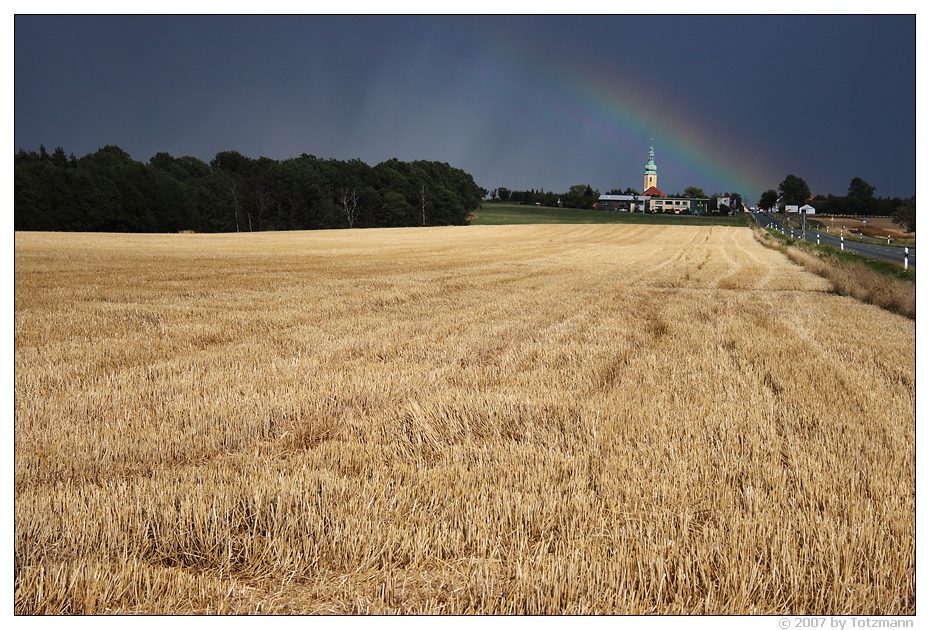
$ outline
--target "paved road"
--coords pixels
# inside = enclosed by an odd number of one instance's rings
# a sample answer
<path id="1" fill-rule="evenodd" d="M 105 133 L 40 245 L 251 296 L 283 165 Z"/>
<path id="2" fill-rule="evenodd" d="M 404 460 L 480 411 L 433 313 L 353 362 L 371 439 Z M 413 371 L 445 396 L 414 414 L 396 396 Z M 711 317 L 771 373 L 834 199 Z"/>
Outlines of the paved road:
<path id="1" fill-rule="evenodd" d="M 844 250 L 852 251 L 872 258 L 904 264 L 905 247 L 862 243 L 845 239 L 842 245 Z M 841 244 L 839 237 L 819 230 L 808 229 L 805 234 L 805 240 L 815 242 L 820 237 L 819 243 L 839 248 Z M 754 213 L 754 217 L 761 226 L 780 230 L 784 229 L 786 235 L 792 235 L 791 229 L 783 226 L 780 221 L 764 213 Z M 916 247 L 909 247 L 907 252 L 908 258 L 908 267 L 916 267 Z M 801 238 L 801 232 L 798 228 L 793 231 L 794 238 Z"/>

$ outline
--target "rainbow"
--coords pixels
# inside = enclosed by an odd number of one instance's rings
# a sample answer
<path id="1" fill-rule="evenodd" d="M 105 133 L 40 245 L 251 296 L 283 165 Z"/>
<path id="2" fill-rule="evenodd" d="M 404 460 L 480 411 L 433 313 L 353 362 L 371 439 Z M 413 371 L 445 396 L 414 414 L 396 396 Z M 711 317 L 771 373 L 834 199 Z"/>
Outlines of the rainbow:
<path id="1" fill-rule="evenodd" d="M 735 192 L 741 194 L 746 203 L 754 203 L 765 190 L 776 188 L 785 175 L 767 161 L 762 149 L 749 146 L 751 140 L 736 138 L 729 129 L 698 117 L 688 109 L 686 102 L 663 100 L 655 95 L 666 93 L 647 78 L 635 75 L 611 79 L 593 73 L 590 69 L 566 62 L 540 64 L 523 56 L 519 49 L 496 39 L 494 60 L 545 88 L 552 118 L 571 123 L 583 142 L 602 151 L 606 159 L 616 159 L 618 152 L 631 157 L 638 164 L 645 164 L 648 147 L 654 144 L 659 172 L 659 187 L 673 193 L 692 185 L 702 187 L 708 195 L 714 192 Z M 641 169 L 629 175 L 638 186 Z M 497 75 L 505 70 L 498 67 Z"/>

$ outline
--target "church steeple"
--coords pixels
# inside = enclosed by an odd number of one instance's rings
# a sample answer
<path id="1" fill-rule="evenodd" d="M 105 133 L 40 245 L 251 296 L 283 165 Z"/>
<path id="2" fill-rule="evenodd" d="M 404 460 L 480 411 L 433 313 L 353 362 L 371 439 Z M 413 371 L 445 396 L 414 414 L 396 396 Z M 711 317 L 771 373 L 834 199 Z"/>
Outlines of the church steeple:
<path id="1" fill-rule="evenodd" d="M 649 190 L 652 187 L 657 187 L 657 169 L 654 160 L 654 150 L 653 146 L 650 146 L 648 156 L 648 160 L 645 167 L 643 191 Z"/>

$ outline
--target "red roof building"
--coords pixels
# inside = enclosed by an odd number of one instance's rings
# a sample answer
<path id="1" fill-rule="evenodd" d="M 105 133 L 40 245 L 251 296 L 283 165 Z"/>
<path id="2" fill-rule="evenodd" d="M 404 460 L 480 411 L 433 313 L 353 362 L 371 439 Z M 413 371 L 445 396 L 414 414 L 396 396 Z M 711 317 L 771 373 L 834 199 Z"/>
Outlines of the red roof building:
<path id="1" fill-rule="evenodd" d="M 665 198 L 668 196 L 662 192 L 654 186 L 652 186 L 643 192 L 643 196 L 656 197 Z"/>

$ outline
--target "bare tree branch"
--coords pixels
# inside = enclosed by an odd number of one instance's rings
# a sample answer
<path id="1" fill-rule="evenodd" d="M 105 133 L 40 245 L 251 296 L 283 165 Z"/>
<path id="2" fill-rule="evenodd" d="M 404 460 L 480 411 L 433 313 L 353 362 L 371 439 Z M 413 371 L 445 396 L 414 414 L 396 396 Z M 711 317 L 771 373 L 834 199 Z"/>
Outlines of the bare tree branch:
<path id="1" fill-rule="evenodd" d="M 357 216 L 358 196 L 354 188 L 350 189 L 344 188 L 340 190 L 339 200 L 342 205 L 345 215 L 349 223 L 350 228 L 354 227 Z"/>

